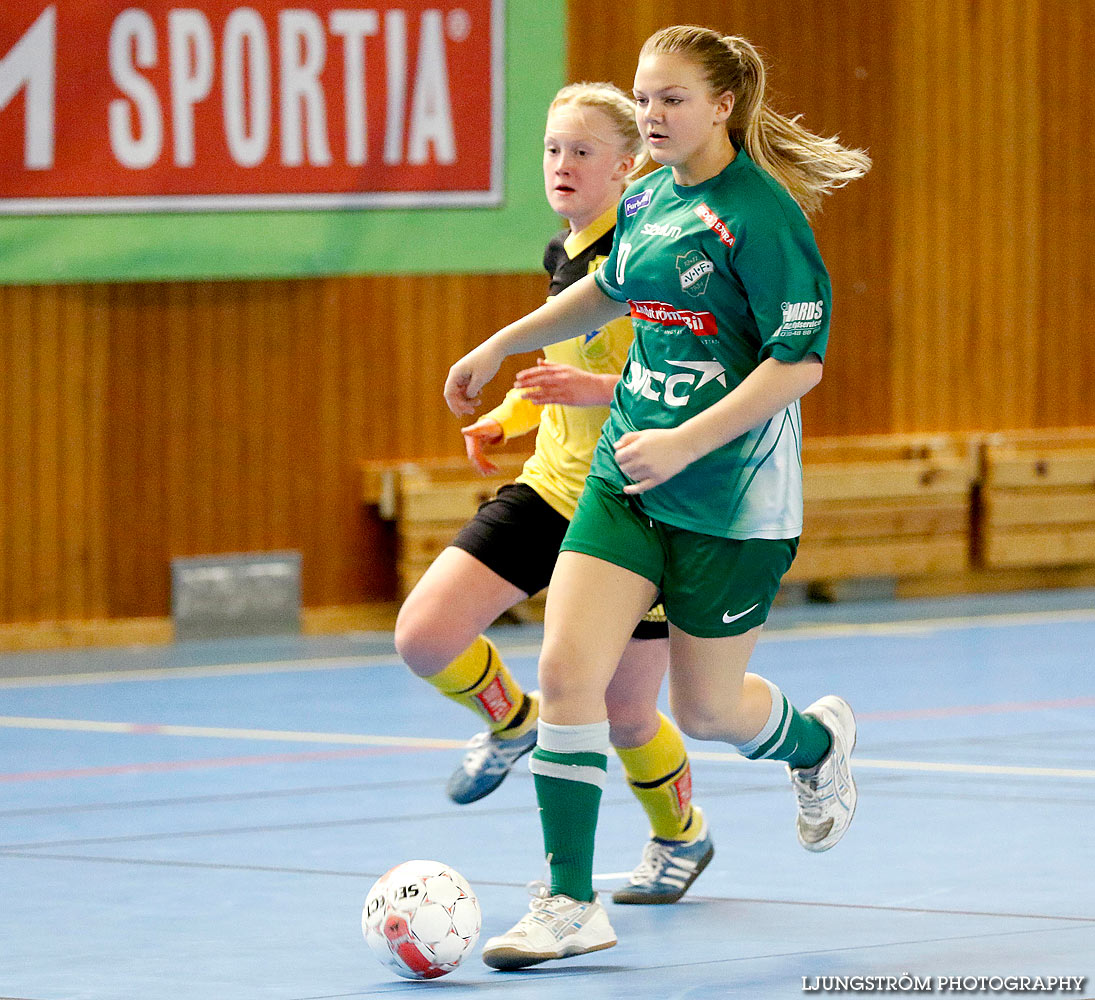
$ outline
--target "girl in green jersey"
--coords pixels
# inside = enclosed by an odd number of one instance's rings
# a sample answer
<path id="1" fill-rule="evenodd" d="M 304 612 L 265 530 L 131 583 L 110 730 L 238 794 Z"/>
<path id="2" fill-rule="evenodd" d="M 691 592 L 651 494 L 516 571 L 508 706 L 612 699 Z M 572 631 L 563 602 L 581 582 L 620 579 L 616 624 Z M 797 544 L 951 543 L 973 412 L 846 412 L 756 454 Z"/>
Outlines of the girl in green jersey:
<path id="1" fill-rule="evenodd" d="M 828 281 L 804 216 L 829 192 L 866 172 L 868 156 L 811 133 L 764 103 L 764 63 L 748 41 L 689 25 L 655 33 L 642 47 L 634 81 L 638 126 L 660 170 L 630 186 L 621 203 L 613 249 L 604 267 L 488 339 L 451 367 L 444 393 L 456 414 L 473 413 L 481 390 L 509 354 L 537 349 L 630 312 L 637 332 L 590 475 L 551 579 L 540 668 L 541 703 L 538 742 L 532 761 L 552 885 L 539 887 L 529 912 L 510 932 L 487 941 L 483 959 L 494 968 L 511 969 L 610 947 L 616 936 L 592 889 L 593 842 L 609 744 L 603 695 L 633 626 L 661 593 L 670 623 L 670 702 L 679 726 L 693 738 L 730 742 L 744 757 L 784 760 L 796 795 L 798 840 L 809 851 L 825 851 L 845 834 L 857 801 L 849 760 L 855 741 L 855 720 L 845 700 L 827 695 L 800 713 L 771 682 L 746 668 L 801 528 L 798 400 L 820 380 L 830 307 Z"/>
<path id="2" fill-rule="evenodd" d="M 537 693 L 524 691 L 484 631 L 500 614 L 547 584 L 584 483 L 612 393 L 634 335 L 630 320 L 624 318 L 550 347 L 544 363 L 517 374 L 517 385 L 500 405 L 463 430 L 470 462 L 483 473 L 495 471 L 484 449 L 536 428 L 536 448 L 514 484 L 504 486 L 486 503 L 432 563 L 403 604 L 395 628 L 395 646 L 411 670 L 448 697 L 479 715 L 489 727 L 474 737 L 447 787 L 449 797 L 464 805 L 494 792 L 519 758 L 532 751 L 537 739 Z M 714 846 L 700 807 L 692 802 L 690 765 L 679 730 L 658 709 L 658 696 L 668 664 L 668 626 L 659 607 L 639 622 L 605 698 L 613 741 L 631 788 L 649 818 L 651 834 L 638 867 L 612 897 L 618 903 L 663 904 L 679 900 L 713 856 Z M 600 266 L 611 250 L 617 201 L 644 154 L 632 100 L 612 84 L 582 83 L 565 86 L 550 104 L 545 130 L 543 164 L 547 202 L 569 225 L 549 242 L 544 258 L 552 296 Z"/>

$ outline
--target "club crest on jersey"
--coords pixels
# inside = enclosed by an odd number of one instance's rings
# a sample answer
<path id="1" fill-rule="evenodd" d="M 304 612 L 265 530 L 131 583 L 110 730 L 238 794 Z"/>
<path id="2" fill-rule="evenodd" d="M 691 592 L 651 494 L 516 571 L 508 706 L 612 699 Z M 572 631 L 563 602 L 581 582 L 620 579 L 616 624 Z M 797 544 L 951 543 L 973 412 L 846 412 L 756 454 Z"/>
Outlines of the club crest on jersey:
<path id="1" fill-rule="evenodd" d="M 576 338 L 577 348 L 584 361 L 595 370 L 600 370 L 600 366 L 609 355 L 611 344 L 608 337 L 604 335 L 601 330 L 593 330 Z"/>
<path id="2" fill-rule="evenodd" d="M 652 189 L 646 189 L 640 193 L 629 197 L 624 202 L 624 209 L 625 217 L 633 217 L 640 210 L 646 207 L 650 204 L 652 196 Z"/>
<path id="3" fill-rule="evenodd" d="M 715 270 L 713 262 L 698 250 L 693 249 L 676 257 L 676 264 L 682 290 L 692 296 L 697 297 L 701 296 L 705 293 L 710 274 Z"/>

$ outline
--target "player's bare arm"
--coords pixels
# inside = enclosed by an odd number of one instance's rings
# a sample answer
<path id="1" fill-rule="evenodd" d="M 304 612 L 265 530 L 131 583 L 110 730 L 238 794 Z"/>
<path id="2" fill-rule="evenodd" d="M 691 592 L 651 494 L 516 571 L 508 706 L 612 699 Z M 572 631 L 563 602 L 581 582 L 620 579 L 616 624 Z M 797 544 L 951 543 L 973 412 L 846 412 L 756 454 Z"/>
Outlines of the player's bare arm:
<path id="1" fill-rule="evenodd" d="M 480 404 L 479 393 L 497 372 L 503 360 L 510 355 L 536 350 L 599 327 L 627 312 L 627 305 L 608 297 L 589 274 L 532 312 L 503 328 L 455 363 L 450 370 L 445 384 L 444 397 L 451 411 L 457 415 L 470 415 Z"/>

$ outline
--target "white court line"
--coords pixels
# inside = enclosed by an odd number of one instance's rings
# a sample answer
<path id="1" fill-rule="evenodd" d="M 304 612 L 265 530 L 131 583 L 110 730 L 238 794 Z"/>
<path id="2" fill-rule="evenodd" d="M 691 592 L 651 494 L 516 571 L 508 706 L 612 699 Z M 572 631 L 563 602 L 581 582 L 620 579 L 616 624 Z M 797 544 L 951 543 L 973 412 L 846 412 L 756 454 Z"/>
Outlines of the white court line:
<path id="1" fill-rule="evenodd" d="M 110 670 L 0 678 L 0 690 L 21 688 L 219 677 L 239 675 L 349 669 L 364 667 L 401 665 L 402 660 L 394 653 L 353 656 L 124 670 Z M 1095 609 L 961 616 L 876 623 L 805 624 L 763 632 L 760 641 L 764 643 L 798 641 L 820 638 L 839 638 L 876 635 L 917 636 L 950 629 L 955 630 L 987 626 L 1006 627 L 1075 622 L 1095 622 Z M 500 644 L 499 648 L 505 653 L 514 656 L 537 656 L 541 644 Z"/>
<path id="2" fill-rule="evenodd" d="M 147 681 L 224 677 L 239 675 L 283 673 L 346 669 L 387 665 L 402 665 L 395 653 L 296 660 L 272 661 L 123 670 L 112 670 L 4 678 L 0 678 L 0 689 L 94 684 L 118 682 Z"/>
<path id="3" fill-rule="evenodd" d="M 1076 622 L 1095 622 L 1095 608 L 1023 613 L 997 613 L 909 620 L 894 622 L 868 623 L 806 624 L 762 633 L 762 641 L 796 641 L 806 639 L 869 635 L 922 635 L 944 630 L 959 630 L 986 626 L 1005 627 Z"/>
<path id="4" fill-rule="evenodd" d="M 856 755 L 852 760 L 855 768 L 869 768 L 885 770 L 948 773 L 972 775 L 987 775 L 1021 777 L 1049 777 L 1091 779 L 1095 778 L 1095 769 L 1056 768 L 1006 765 L 961 764 L 941 762 L 921 762 L 862 758 Z M 747 760 L 734 752 L 709 752 L 688 750 L 689 757 L 694 760 L 735 763 Z"/>
<path id="5" fill-rule="evenodd" d="M 198 738 L 366 746 L 383 746 L 428 749 L 453 749 L 465 747 L 465 741 L 404 736 L 214 727 L 50 718 L 0 716 L 0 728 L 144 735 L 180 736 Z M 884 760 L 855 757 L 855 767 L 895 771 L 929 772 L 979 776 L 1041 777 L 1095 780 L 1095 769 L 1085 769 Z M 690 759 L 726 763 L 743 763 L 746 759 L 733 752 L 690 751 Z"/>
<path id="6" fill-rule="evenodd" d="M 466 746 L 466 740 L 454 740 L 380 735 L 199 726 L 26 717 L 0 716 L 0 728 L 6 728 L 141 735 L 154 735 L 278 742 L 401 747 L 428 749 L 452 749 Z"/>

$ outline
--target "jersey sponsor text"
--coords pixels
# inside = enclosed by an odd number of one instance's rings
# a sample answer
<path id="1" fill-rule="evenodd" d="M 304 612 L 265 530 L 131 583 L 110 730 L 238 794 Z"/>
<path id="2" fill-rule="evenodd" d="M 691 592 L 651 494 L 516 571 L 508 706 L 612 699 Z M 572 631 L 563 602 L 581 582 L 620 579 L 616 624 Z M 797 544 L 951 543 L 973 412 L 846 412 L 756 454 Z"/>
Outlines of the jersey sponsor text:
<path id="1" fill-rule="evenodd" d="M 632 319 L 644 320 L 667 327 L 682 326 L 689 329 L 698 336 L 717 336 L 718 332 L 716 317 L 710 312 L 678 309 L 667 303 L 655 301 L 637 301 L 631 300 L 630 305 Z"/>
<path id="2" fill-rule="evenodd" d="M 640 193 L 629 197 L 624 202 L 624 207 L 625 217 L 629 218 L 635 215 L 640 209 L 644 208 L 650 204 L 652 193 L 652 189 L 646 189 Z"/>
<path id="3" fill-rule="evenodd" d="M 824 303 L 821 299 L 817 301 L 791 302 L 782 302 L 782 309 L 783 321 L 775 334 L 787 336 L 798 336 L 811 335 L 819 328 L 824 312 Z"/>
<path id="4" fill-rule="evenodd" d="M 676 361 L 668 360 L 667 364 L 688 370 L 684 372 L 667 373 L 650 369 L 631 359 L 624 376 L 623 386 L 633 394 L 654 401 L 662 401 L 666 406 L 677 407 L 687 406 L 692 393 L 713 380 L 726 388 L 725 368 L 717 361 Z"/>
<path id="5" fill-rule="evenodd" d="M 735 238 L 721 218 L 703 202 L 694 209 L 695 213 L 719 238 L 722 243 L 728 248 L 734 246 Z"/>
<path id="6" fill-rule="evenodd" d="M 642 229 L 642 234 L 648 236 L 657 236 L 675 239 L 681 236 L 682 230 L 680 226 L 671 226 L 667 224 L 651 223 L 646 223 Z"/>

